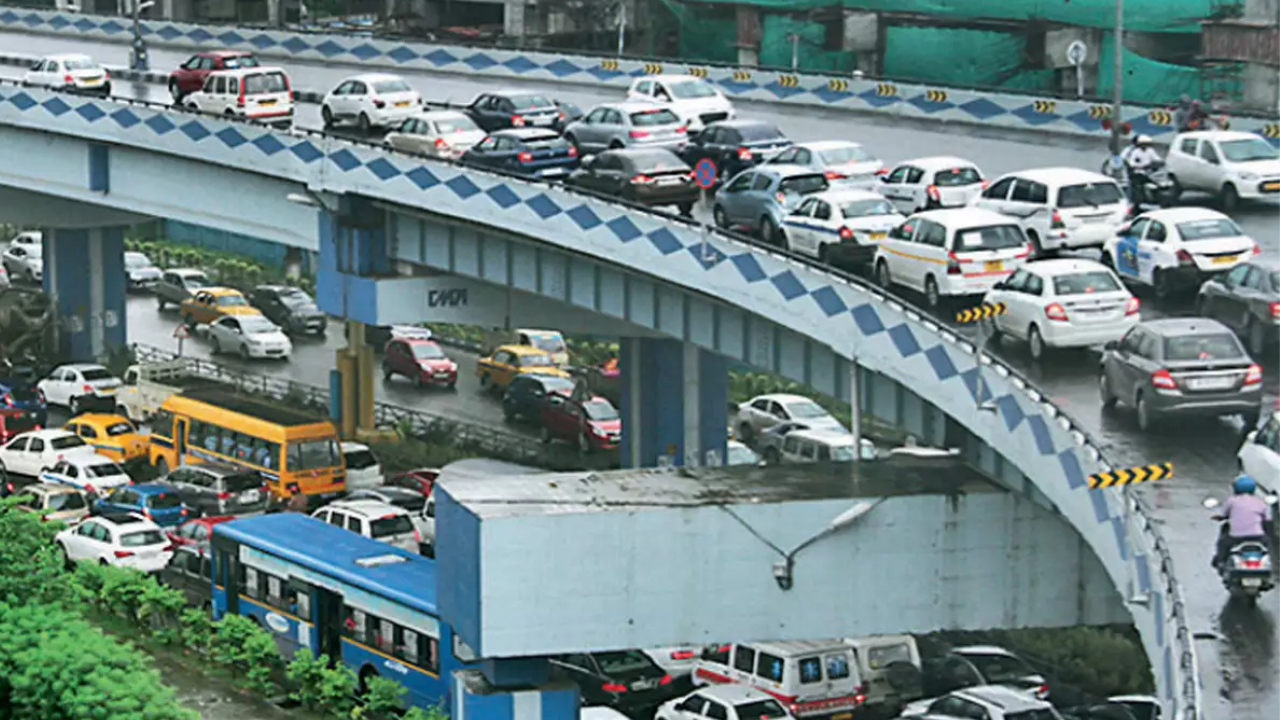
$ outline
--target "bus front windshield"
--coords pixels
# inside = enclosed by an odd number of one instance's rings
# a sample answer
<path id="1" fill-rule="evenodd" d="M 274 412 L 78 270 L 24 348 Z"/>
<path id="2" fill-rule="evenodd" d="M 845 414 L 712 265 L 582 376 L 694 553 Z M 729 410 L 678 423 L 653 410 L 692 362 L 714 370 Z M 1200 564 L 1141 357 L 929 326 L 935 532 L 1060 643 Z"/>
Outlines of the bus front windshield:
<path id="1" fill-rule="evenodd" d="M 340 466 L 342 462 L 338 444 L 334 439 L 318 439 L 292 443 L 288 445 L 287 470 L 292 472 L 297 471 L 322 469 Z"/>

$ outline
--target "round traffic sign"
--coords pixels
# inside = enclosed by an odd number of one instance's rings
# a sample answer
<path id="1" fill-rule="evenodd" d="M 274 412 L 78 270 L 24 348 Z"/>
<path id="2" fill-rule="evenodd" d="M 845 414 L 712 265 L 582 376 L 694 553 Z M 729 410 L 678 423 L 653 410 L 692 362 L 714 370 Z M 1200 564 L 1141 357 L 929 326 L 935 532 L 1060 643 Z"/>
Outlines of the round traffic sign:
<path id="1" fill-rule="evenodd" d="M 696 185 L 704 189 L 710 188 L 715 184 L 717 176 L 717 169 L 714 161 L 709 158 L 703 158 L 696 163 L 694 168 Z"/>
<path id="2" fill-rule="evenodd" d="M 1066 51 L 1068 62 L 1075 66 L 1083 65 L 1087 57 L 1088 49 L 1087 45 L 1078 39 L 1070 43 Z"/>

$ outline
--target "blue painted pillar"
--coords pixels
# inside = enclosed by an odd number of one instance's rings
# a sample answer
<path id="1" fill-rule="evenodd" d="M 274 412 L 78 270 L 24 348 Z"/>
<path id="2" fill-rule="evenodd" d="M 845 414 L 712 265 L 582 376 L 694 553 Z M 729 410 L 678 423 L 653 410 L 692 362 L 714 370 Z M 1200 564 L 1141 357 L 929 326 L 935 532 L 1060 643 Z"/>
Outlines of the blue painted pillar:
<path id="1" fill-rule="evenodd" d="M 723 463 L 727 442 L 728 408 L 728 359 L 680 340 L 643 338 L 622 338 L 620 348 L 621 389 L 623 432 L 621 459 L 623 467 L 649 467 L 665 464 L 692 466 Z"/>
<path id="2" fill-rule="evenodd" d="M 453 720 L 578 720 L 581 700 L 577 686 L 568 682 L 547 682 L 509 689 L 497 687 L 490 683 L 480 670 L 460 670 L 453 673 L 452 706 L 449 713 Z"/>
<path id="3" fill-rule="evenodd" d="M 45 292 L 52 298 L 59 314 L 58 349 L 62 360 L 68 362 L 100 361 L 127 344 L 126 280 L 123 261 L 125 229 L 122 225 L 88 229 L 47 229 L 43 231 L 43 270 L 42 281 Z"/>

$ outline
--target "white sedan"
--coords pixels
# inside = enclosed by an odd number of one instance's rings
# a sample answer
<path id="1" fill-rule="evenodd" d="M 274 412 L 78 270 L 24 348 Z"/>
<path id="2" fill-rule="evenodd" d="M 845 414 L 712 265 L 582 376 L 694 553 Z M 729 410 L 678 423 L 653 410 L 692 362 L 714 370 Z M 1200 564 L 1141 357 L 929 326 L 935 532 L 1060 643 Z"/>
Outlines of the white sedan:
<path id="1" fill-rule="evenodd" d="M 824 263 L 866 265 L 872 260 L 879 242 L 884 239 L 889 231 L 907 220 L 885 198 L 868 190 L 847 189 L 826 191 L 807 197 L 783 222 L 782 231 L 787 249 L 818 258 Z"/>
<path id="2" fill-rule="evenodd" d="M 903 161 L 881 176 L 880 192 L 902 212 L 909 214 L 931 209 L 965 207 L 978 196 L 987 184 L 980 169 L 970 161 L 951 156 L 933 156 Z"/>
<path id="3" fill-rule="evenodd" d="M 734 420 L 737 438 L 748 444 L 753 443 L 759 432 L 780 423 L 797 420 L 812 429 L 824 429 L 848 431 L 836 418 L 810 398 L 798 395 L 778 393 L 758 396 L 741 405 Z"/>
<path id="4" fill-rule="evenodd" d="M 173 553 L 172 544 L 157 524 L 137 514 L 109 514 L 87 518 L 76 527 L 57 533 L 55 540 L 67 561 L 99 563 L 136 569 L 146 573 L 158 572 L 167 565 Z"/>
<path id="5" fill-rule="evenodd" d="M 91 92 L 109 96 L 111 88 L 110 76 L 106 69 L 86 55 L 75 54 L 49 56 L 38 61 L 25 75 L 23 80 L 25 84 L 67 91 Z"/>
<path id="6" fill-rule="evenodd" d="M 10 244 L 4 251 L 1 262 L 11 278 L 21 279 L 31 283 L 37 283 L 42 280 L 43 272 L 43 245 Z"/>
<path id="7" fill-rule="evenodd" d="M 44 394 L 48 404 L 67 407 L 74 416 L 91 405 L 110 405 L 113 410 L 116 391 L 122 386 L 122 381 L 101 365 L 86 363 L 59 366 L 37 384 L 38 389 Z"/>
<path id="8" fill-rule="evenodd" d="M 735 683 L 700 688 L 683 697 L 668 701 L 659 707 L 654 716 L 655 720 L 705 720 L 711 718 L 719 720 L 782 720 L 794 717 L 788 709 L 773 696 L 762 691 Z"/>
<path id="9" fill-rule="evenodd" d="M 1004 334 L 1027 342 L 1033 359 L 1040 360 L 1049 348 L 1073 348 L 1098 346 L 1123 337 L 1140 319 L 1140 305 L 1110 269 L 1094 261 L 1083 259 L 1053 259 L 1029 263 L 985 293 L 983 304 L 1003 303 L 1007 311 L 986 322 L 993 335 Z"/>
<path id="10" fill-rule="evenodd" d="M 1102 261 L 1117 272 L 1125 281 L 1153 287 L 1158 296 L 1165 297 L 1184 287 L 1195 289 L 1208 277 L 1230 270 L 1260 252 L 1258 245 L 1230 217 L 1211 209 L 1187 207 L 1156 210 L 1144 213 L 1120 228 L 1118 235 L 1106 241 L 1102 251 Z"/>
<path id="11" fill-rule="evenodd" d="M 283 330 L 262 316 L 240 315 L 238 316 L 225 316 L 208 325 L 199 326 L 196 331 L 207 336 L 212 344 L 214 353 L 236 352 L 245 358 L 272 358 L 286 360 L 290 357 L 293 349 L 291 341 Z"/>
<path id="12" fill-rule="evenodd" d="M 362 74 L 343 80 L 322 99 L 321 112 L 324 127 L 329 128 L 340 122 L 353 122 L 363 131 L 367 131 L 372 127 L 387 127 L 420 113 L 423 107 L 423 98 L 401 76 L 388 74 Z"/>
<path id="13" fill-rule="evenodd" d="M 60 460 L 50 468 L 39 476 L 39 481 L 73 487 L 88 493 L 102 494 L 111 489 L 130 484 L 133 480 L 119 464 L 104 456 L 96 455 L 73 455 Z"/>
<path id="14" fill-rule="evenodd" d="M 0 471 L 33 477 L 37 476 L 63 459 L 70 458 L 89 458 L 98 457 L 95 448 L 73 433 L 59 429 L 44 429 L 27 432 L 13 438 L 0 448 Z"/>

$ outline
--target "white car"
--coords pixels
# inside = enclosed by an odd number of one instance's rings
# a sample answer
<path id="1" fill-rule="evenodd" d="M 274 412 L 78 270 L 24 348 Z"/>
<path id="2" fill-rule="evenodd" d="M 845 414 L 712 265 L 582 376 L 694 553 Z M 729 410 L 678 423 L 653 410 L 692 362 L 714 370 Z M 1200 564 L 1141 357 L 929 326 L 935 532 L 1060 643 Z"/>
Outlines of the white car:
<path id="1" fill-rule="evenodd" d="M 24 433 L 13 438 L 0 448 L 0 471 L 32 477 L 36 477 L 62 460 L 70 458 L 89 460 L 99 457 L 95 448 L 73 433 L 59 429 L 43 429 Z"/>
<path id="2" fill-rule="evenodd" d="M 384 482 L 384 472 L 379 460 L 367 445 L 354 442 L 342 442 L 339 447 L 343 456 L 346 475 L 346 483 L 348 490 L 378 487 Z"/>
<path id="3" fill-rule="evenodd" d="M 422 113 L 404 120 L 390 130 L 384 138 L 384 144 L 398 151 L 446 159 L 457 159 L 488 135 L 468 116 L 455 110 L 437 110 Z"/>
<path id="4" fill-rule="evenodd" d="M 9 240 L 8 247 L 17 246 L 43 246 L 43 234 L 39 231 L 25 231 L 19 233 Z"/>
<path id="5" fill-rule="evenodd" d="M 927 211 L 913 215 L 904 223 L 893 229 L 877 248 L 874 262 L 876 281 L 886 290 L 898 285 L 924 293 L 929 308 L 937 310 L 944 297 L 983 295 L 997 283 L 1026 263 L 1032 251 L 1021 228 L 1014 219 L 984 209 L 962 208 Z"/>
<path id="6" fill-rule="evenodd" d="M 68 408 L 75 416 L 90 405 L 110 405 L 114 410 L 114 398 L 122 382 L 102 365 L 83 363 L 59 366 L 52 371 L 49 376 L 37 383 L 37 387 L 44 395 L 48 404 Z"/>
<path id="7" fill-rule="evenodd" d="M 646 649 L 642 651 L 657 665 L 670 676 L 677 679 L 689 676 L 693 671 L 701 655 L 701 648 L 686 645 Z"/>
<path id="8" fill-rule="evenodd" d="M 1032 262 L 1020 268 L 1010 277 L 996 284 L 983 298 L 983 304 L 1004 303 L 1006 311 L 987 322 L 993 336 L 1002 334 L 1026 341 L 1033 359 L 1041 360 L 1049 348 L 1074 348 L 1098 346 L 1123 337 L 1140 319 L 1140 303 L 1110 269 L 1094 261 L 1083 259 L 1054 259 Z"/>
<path id="9" fill-rule="evenodd" d="M 182 102 L 186 109 L 211 115 L 238 117 L 283 128 L 292 126 L 295 107 L 294 98 L 289 77 L 282 68 L 259 66 L 210 72 L 200 90 L 186 96 Z"/>
<path id="10" fill-rule="evenodd" d="M 23 82 L 28 85 L 51 88 L 66 91 L 92 92 L 106 96 L 110 95 L 111 85 L 109 73 L 99 64 L 88 56 L 81 54 L 65 54 L 49 56 L 40 60 L 24 75 Z"/>
<path id="11" fill-rule="evenodd" d="M 1273 492 L 1280 490 L 1280 409 L 1273 412 L 1261 428 L 1251 431 L 1246 437 L 1237 455 L 1238 462 L 1242 473 L 1250 475 L 1260 482 L 1268 491 Z"/>
<path id="12" fill-rule="evenodd" d="M 1058 720 L 1059 716 L 1050 703 L 1030 697 L 1014 689 L 1001 685 L 980 685 L 954 691 L 941 697 L 922 700 L 908 704 L 900 713 L 901 718 L 922 718 L 928 720 L 950 720 L 962 718 L 983 718 L 987 720 L 1020 720 L 1025 717 L 1048 720 Z"/>
<path id="13" fill-rule="evenodd" d="M 355 123 L 364 133 L 375 127 L 389 127 L 420 113 L 423 108 L 423 97 L 407 83 L 405 79 L 397 75 L 372 73 L 354 76 L 343 80 L 323 98 L 321 105 L 322 120 L 326 129 L 342 122 Z"/>
<path id="14" fill-rule="evenodd" d="M 55 536 L 55 540 L 67 561 L 100 563 L 132 568 L 149 573 L 159 572 L 167 565 L 173 553 L 173 545 L 158 525 L 138 514 L 110 513 L 87 518 L 74 528 L 62 531 Z"/>
<path id="15" fill-rule="evenodd" d="M 377 500 L 358 499 L 336 501 L 314 512 L 313 517 L 372 539 L 377 540 L 414 553 L 418 553 L 422 542 L 422 535 L 409 512 L 402 508 Z"/>
<path id="16" fill-rule="evenodd" d="M 660 103 L 668 107 L 685 121 L 690 132 L 697 133 L 712 123 L 733 118 L 735 114 L 732 104 L 720 91 L 705 80 L 687 75 L 655 75 L 637 78 L 629 88 L 627 96 L 629 100 L 655 102 Z"/>
<path id="17" fill-rule="evenodd" d="M 848 431 L 836 418 L 810 398 L 791 394 L 769 394 L 756 397 L 741 405 L 734 420 L 737 436 L 742 441 L 749 444 L 753 442 L 760 431 L 782 422 L 797 421 L 805 423 L 809 428 Z"/>
<path id="18" fill-rule="evenodd" d="M 832 187 L 872 189 L 877 185 L 877 176 L 884 172 L 884 163 L 866 150 L 861 144 L 849 141 L 834 140 L 797 143 L 770 160 L 771 164 L 799 165 L 824 173 Z"/>
<path id="19" fill-rule="evenodd" d="M 1153 287 L 1159 296 L 1167 296 L 1182 288 L 1197 289 L 1207 277 L 1226 272 L 1260 252 L 1259 246 L 1231 218 L 1217 211 L 1203 208 L 1181 207 L 1156 210 L 1144 213 L 1120 228 L 1116 236 L 1108 240 L 1103 248 L 1102 260 L 1116 271 L 1125 281 Z"/>
<path id="20" fill-rule="evenodd" d="M 214 353 L 237 353 L 246 358 L 268 358 L 286 360 L 290 358 L 293 349 L 292 342 L 282 329 L 263 316 L 251 315 L 227 315 L 196 329 L 209 338 Z"/>
<path id="21" fill-rule="evenodd" d="M 806 197 L 796 209 L 784 219 L 781 227 L 785 247 L 790 250 L 815 257 L 827 264 L 868 265 L 873 258 L 878 244 L 887 237 L 888 232 L 907 220 L 882 196 L 868 190 L 844 189 L 826 191 Z"/>
<path id="22" fill-rule="evenodd" d="M 1100 247 L 1124 224 L 1131 209 L 1122 188 L 1113 179 L 1098 173 L 1067 167 L 1053 167 L 1020 171 L 1003 176 L 996 180 L 971 202 L 971 206 L 1002 213 L 1016 220 L 1023 228 L 1039 255 L 1064 249 Z"/>
<path id="23" fill-rule="evenodd" d="M 1175 179 L 1179 189 L 1204 191 L 1217 196 L 1224 209 L 1231 213 L 1240 199 L 1255 199 L 1280 195 L 1280 151 L 1261 137 L 1252 133 L 1214 130 L 1183 133 L 1174 138 L 1166 158 L 1166 168 Z"/>
<path id="24" fill-rule="evenodd" d="M 40 482 L 51 483 L 73 487 L 87 493 L 102 494 L 111 489 L 133 483 L 132 479 L 119 464 L 104 456 L 84 454 L 64 457 L 47 470 L 39 475 Z"/>
<path id="25" fill-rule="evenodd" d="M 971 161 L 952 156 L 931 156 L 903 161 L 880 177 L 881 183 L 880 192 L 901 211 L 908 214 L 930 209 L 952 208 L 963 207 L 974 201 L 987 185 L 981 170 Z"/>
<path id="26" fill-rule="evenodd" d="M 771 447 L 765 450 L 765 461 L 771 464 L 789 463 L 836 462 L 851 462 L 856 459 L 865 460 L 875 460 L 878 456 L 878 451 L 872 440 L 865 438 L 860 438 L 858 456 L 855 458 L 854 441 L 852 434 L 842 428 L 838 430 L 828 429 L 797 429 L 787 433 L 783 439 L 780 447 Z"/>
<path id="27" fill-rule="evenodd" d="M 726 453 L 724 465 L 728 466 L 749 465 L 758 465 L 761 461 L 760 456 L 753 450 L 742 442 L 735 440 L 728 440 L 726 448 Z"/>
<path id="28" fill-rule="evenodd" d="M 138 252 L 126 252 L 123 259 L 129 290 L 151 290 L 159 281 L 163 273 L 145 254 Z"/>
<path id="29" fill-rule="evenodd" d="M 659 707 L 654 716 L 654 720 L 707 720 L 713 718 L 720 720 L 775 720 L 795 717 L 777 698 L 760 690 L 736 684 L 725 684 L 700 688 L 683 697 L 668 701 Z"/>
<path id="30" fill-rule="evenodd" d="M 17 278 L 32 283 L 38 283 L 42 281 L 43 273 L 43 245 L 11 244 L 6 248 L 0 261 L 11 278 Z"/>

